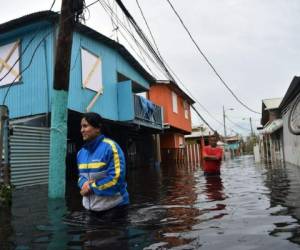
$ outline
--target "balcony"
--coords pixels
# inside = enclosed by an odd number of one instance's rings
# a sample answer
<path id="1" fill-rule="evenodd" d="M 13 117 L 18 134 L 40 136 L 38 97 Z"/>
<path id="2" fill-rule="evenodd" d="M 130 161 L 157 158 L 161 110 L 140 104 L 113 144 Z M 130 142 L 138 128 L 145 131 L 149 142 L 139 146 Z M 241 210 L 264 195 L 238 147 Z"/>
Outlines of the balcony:
<path id="1" fill-rule="evenodd" d="M 135 95 L 133 95 L 134 99 L 134 114 L 135 118 L 134 119 L 134 123 L 148 127 L 161 130 L 163 129 L 163 108 L 155 104 L 149 100 L 139 96 Z"/>

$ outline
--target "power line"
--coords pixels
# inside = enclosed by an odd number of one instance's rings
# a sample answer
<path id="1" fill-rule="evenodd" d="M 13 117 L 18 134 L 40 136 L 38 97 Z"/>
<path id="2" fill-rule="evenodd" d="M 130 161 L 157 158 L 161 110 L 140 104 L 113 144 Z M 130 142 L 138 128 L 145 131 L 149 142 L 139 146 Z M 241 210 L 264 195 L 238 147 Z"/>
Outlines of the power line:
<path id="1" fill-rule="evenodd" d="M 167 74 L 172 76 L 169 78 L 173 79 L 173 82 L 176 83 L 171 73 L 180 81 L 183 86 L 187 89 L 177 76 L 172 70 L 171 68 L 162 57 L 159 50 L 149 25 L 148 24 L 144 14 L 138 2 L 139 1 L 136 1 L 140 10 L 142 16 L 150 34 L 157 51 L 156 57 L 158 53 L 158 55 L 161 63 L 162 62 L 164 65 L 164 69 L 167 69 L 167 71 L 171 71 Z M 196 109 L 192 104 L 191 106 L 204 123 L 212 130 L 214 130 L 212 127 L 203 117 Z M 129 13 L 125 16 L 130 16 L 133 20 L 133 18 L 129 12 L 128 10 L 125 10 Z M 153 51 L 154 50 L 150 42 L 147 39 L 147 42 L 151 45 L 152 49 L 151 51 Z M 137 28 L 141 31 L 142 31 L 140 27 Z M 134 21 L 136 26 L 138 26 L 136 22 Z M 202 105 L 198 102 L 200 106 L 204 106 Z M 208 110 L 207 112 L 209 113 Z"/>
<path id="2" fill-rule="evenodd" d="M 170 78 L 169 76 L 164 69 L 165 68 L 162 68 L 160 63 L 158 64 L 157 65 L 157 60 L 151 51 L 148 48 L 149 52 L 143 47 L 134 35 L 131 30 L 131 28 L 130 24 L 132 25 L 130 21 L 128 19 L 126 15 L 125 16 L 127 19 L 129 28 L 127 28 L 125 24 L 117 17 L 115 12 L 109 7 L 105 1 L 104 2 L 100 2 L 100 0 L 99 1 L 99 2 L 106 11 L 106 8 L 109 9 L 110 14 L 113 15 L 116 20 L 124 29 L 131 37 L 137 46 L 140 52 L 140 49 L 144 52 L 147 57 L 160 72 L 168 79 Z M 123 34 L 124 39 L 128 42 L 128 41 L 124 35 Z M 150 53 L 154 58 L 153 58 L 148 54 Z M 150 68 L 149 70 L 152 72 Z M 142 42 L 146 43 L 143 41 L 142 41 Z M 160 69 L 159 67 L 160 65 Z"/>
<path id="3" fill-rule="evenodd" d="M 237 127 L 243 130 L 250 131 L 252 130 L 245 128 L 234 122 L 230 119 L 229 120 L 228 116 L 226 116 L 226 119 L 231 123 Z"/>
<path id="4" fill-rule="evenodd" d="M 145 44 L 148 49 L 152 54 L 156 60 L 159 65 L 161 66 L 168 76 L 168 79 L 173 81 L 175 82 L 172 76 L 169 71 L 164 64 L 160 57 L 155 50 L 147 37 L 143 32 L 142 30 L 135 21 L 134 19 L 129 12 L 122 2 L 121 0 L 116 0 L 116 1 L 118 5 L 125 15 L 127 17 L 139 36 Z"/>
<path id="5" fill-rule="evenodd" d="M 223 123 L 218 120 L 202 105 L 193 95 L 190 91 L 183 83 L 180 79 L 171 68 L 167 63 L 162 57 L 152 32 L 148 23 L 141 7 L 138 1 L 139 0 L 136 0 L 137 5 L 140 11 L 147 28 L 150 35 L 158 53 L 161 58 L 161 59 L 166 65 L 166 66 L 170 72 L 174 75 L 176 79 L 184 88 L 196 102 L 199 106 L 203 109 L 216 121 L 223 126 Z M 209 123 L 205 120 L 204 119 L 202 115 L 201 118 L 205 123 L 206 124 L 208 124 Z M 211 128 L 210 124 L 209 127 Z"/>
<path id="6" fill-rule="evenodd" d="M 56 1 L 57 0 L 54 0 L 50 8 L 50 12 L 54 6 L 54 5 Z"/>
<path id="7" fill-rule="evenodd" d="M 176 10 L 172 4 L 169 0 L 165 0 L 168 2 L 175 14 L 178 18 L 186 31 L 197 49 L 208 64 L 223 84 L 236 100 L 243 106 L 250 111 L 254 113 L 260 114 L 260 113 L 254 110 L 249 107 L 242 101 L 241 101 L 233 91 L 223 79 L 212 64 L 208 58 L 203 52 L 191 34 L 189 30 Z"/>
<path id="8" fill-rule="evenodd" d="M 150 34 L 156 47 L 157 52 L 156 52 L 144 33 L 143 32 L 129 12 L 120 0 L 116 0 L 119 6 L 125 15 L 131 23 L 135 29 L 138 34 L 146 45 L 150 51 L 158 61 L 160 65 L 162 65 L 163 68 L 169 77 L 169 79 L 175 83 L 177 83 L 176 82 L 173 77 L 169 71 L 170 70 L 171 71 L 170 67 L 165 65 L 166 63 L 163 59 L 155 42 L 155 40 L 148 24 L 147 23 L 146 19 L 140 7 L 139 5 L 139 7 L 145 22 L 148 28 Z M 197 114 L 202 120 L 210 129 L 214 131 L 212 127 L 203 117 L 192 104 L 191 106 Z"/>
<path id="9" fill-rule="evenodd" d="M 154 45 L 157 51 L 157 52 L 161 58 L 162 60 L 162 57 L 157 45 L 152 32 L 150 28 L 143 12 L 138 0 L 136 0 L 137 5 L 140 11 L 142 16 L 147 28 L 150 35 L 152 39 Z"/>
<path id="10" fill-rule="evenodd" d="M 141 53 L 137 53 L 137 52 L 133 47 L 124 34 L 119 30 L 120 33 L 125 40 L 138 57 L 143 61 L 145 65 L 153 75 L 155 75 L 147 63 L 141 52 L 141 48 L 150 60 L 156 66 L 155 62 L 148 53 L 137 40 L 132 33 L 121 21 L 116 15 L 112 9 L 106 4 L 106 2 L 103 3 L 99 1 L 99 2 L 108 15 L 114 16 L 114 17 L 119 24 L 123 27 L 124 31 L 128 33 L 130 35 L 137 46 L 137 47 L 140 52 Z M 109 12 L 111 13 L 108 13 Z"/>
<path id="11" fill-rule="evenodd" d="M 36 52 L 39 47 L 52 32 L 52 29 L 50 32 L 46 33 L 46 34 L 40 41 L 34 50 L 30 60 L 26 67 L 21 71 L 17 77 L 10 83 L 4 96 L 3 102 L 2 105 L 5 105 L 5 101 L 8 95 L 10 89 L 13 84 L 17 78 L 25 72 L 31 65 Z M 41 27 L 40 27 L 35 34 L 32 39 L 31 39 L 22 53 L 13 65 L 5 76 L 0 79 L 0 81 L 4 79 L 13 68 L 20 59 L 21 57 L 25 52 L 25 51 L 29 46 L 32 42 L 36 35 L 37 35 L 38 31 L 40 31 Z M 88 5 L 83 6 L 83 10 L 90 7 L 91 6 L 98 2 L 98 0 L 95 1 Z M 70 15 L 70 16 L 63 20 L 62 22 L 64 22 L 73 17 L 73 15 Z M 59 13 L 58 11 L 57 13 Z M 51 7 L 52 9 L 52 6 Z"/>
<path id="12" fill-rule="evenodd" d="M 28 43 L 24 49 L 21 53 L 20 55 L 4 76 L 0 78 L 0 82 L 7 77 L 10 72 L 11 72 L 15 65 L 19 62 L 21 57 L 25 52 L 29 46 L 33 41 L 37 35 L 38 33 L 41 29 L 41 27 L 38 28 L 40 29 L 37 29 L 35 33 Z M 50 11 L 51 11 L 56 1 L 57 0 L 54 0 L 49 10 Z"/>

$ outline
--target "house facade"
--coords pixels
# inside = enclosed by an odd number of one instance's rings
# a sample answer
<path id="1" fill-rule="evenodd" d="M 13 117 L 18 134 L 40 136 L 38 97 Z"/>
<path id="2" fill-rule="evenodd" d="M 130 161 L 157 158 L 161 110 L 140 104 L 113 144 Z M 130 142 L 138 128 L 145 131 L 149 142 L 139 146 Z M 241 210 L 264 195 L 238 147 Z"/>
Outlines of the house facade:
<path id="1" fill-rule="evenodd" d="M 192 129 L 191 116 L 191 111 L 190 109 L 191 105 L 195 103 L 177 84 L 171 81 L 157 81 L 152 84 L 149 93 L 149 99 L 155 103 L 163 108 L 163 116 L 164 130 L 162 134 L 160 134 L 160 144 L 161 148 L 162 160 L 166 160 L 170 158 L 176 158 L 179 149 L 185 147 L 185 140 L 184 136 L 191 133 Z"/>
<path id="2" fill-rule="evenodd" d="M 298 101 L 300 94 L 300 77 L 295 76 L 292 81 L 286 93 L 285 94 L 279 107 L 281 112 L 282 119 L 283 125 L 282 139 L 283 147 L 283 155 L 284 161 L 295 165 L 300 166 L 300 153 L 299 155 L 300 138 L 299 131 L 293 131 L 292 126 L 295 130 L 299 130 L 300 126 L 300 105 Z"/>
<path id="3" fill-rule="evenodd" d="M 261 123 L 263 127 L 260 131 L 259 149 L 262 160 L 269 162 L 274 162 L 283 160 L 283 123 L 281 117 L 280 108 L 280 104 L 283 98 L 271 98 L 262 100 L 262 114 Z"/>
<path id="4" fill-rule="evenodd" d="M 139 164 L 154 161 L 153 134 L 161 133 L 163 127 L 162 108 L 148 100 L 151 104 L 151 113 L 144 107 L 142 98 L 137 94 L 150 90 L 150 84 L 156 81 L 122 45 L 104 36 L 92 29 L 76 22 L 73 39 L 70 74 L 68 105 L 68 151 L 67 162 L 69 175 L 76 175 L 76 154 L 82 143 L 80 132 L 80 114 L 90 111 L 99 113 L 104 119 L 104 132 L 118 142 L 124 151 L 129 165 Z M 8 107 L 11 133 L 10 142 L 10 155 L 11 175 L 12 183 L 21 186 L 47 182 L 49 155 L 49 139 L 54 63 L 59 14 L 49 11 L 44 11 L 25 16 L 0 25 L 0 102 Z M 150 147 L 141 147 L 146 144 Z"/>

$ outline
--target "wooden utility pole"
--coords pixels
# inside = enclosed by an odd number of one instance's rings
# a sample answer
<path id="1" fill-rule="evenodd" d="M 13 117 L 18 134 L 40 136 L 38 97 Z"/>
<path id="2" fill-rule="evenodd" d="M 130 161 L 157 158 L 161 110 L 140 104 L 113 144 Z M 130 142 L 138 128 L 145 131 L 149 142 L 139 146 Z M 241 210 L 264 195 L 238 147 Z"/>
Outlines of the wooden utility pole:
<path id="1" fill-rule="evenodd" d="M 76 0 L 62 0 L 60 20 L 59 21 L 59 30 L 57 42 L 54 73 L 54 80 L 52 93 L 51 114 L 50 150 L 49 182 L 48 191 L 48 198 L 63 198 L 65 194 L 66 158 L 67 136 L 67 115 L 68 93 L 69 85 L 70 67 L 73 31 L 75 20 L 75 16 L 73 4 Z"/>

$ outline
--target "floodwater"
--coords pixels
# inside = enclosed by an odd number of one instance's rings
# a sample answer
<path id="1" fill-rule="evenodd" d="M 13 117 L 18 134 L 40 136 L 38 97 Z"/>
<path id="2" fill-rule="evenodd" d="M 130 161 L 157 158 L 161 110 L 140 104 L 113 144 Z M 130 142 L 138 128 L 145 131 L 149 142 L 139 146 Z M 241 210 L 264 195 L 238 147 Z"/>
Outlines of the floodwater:
<path id="1" fill-rule="evenodd" d="M 100 216 L 83 210 L 80 201 L 77 188 L 68 184 L 67 200 L 47 200 L 47 188 L 43 186 L 15 190 L 12 210 L 0 209 L 0 249 L 16 249 L 20 250 L 29 249 L 84 249 L 88 250 L 101 249 L 217 249 L 244 250 L 265 249 L 300 249 L 300 169 L 294 166 L 286 165 L 255 165 L 253 157 L 249 156 L 244 156 L 223 163 L 221 177 L 204 177 L 202 170 L 196 167 L 180 166 L 162 166 L 158 168 L 150 167 L 138 170 L 129 170 L 128 177 L 129 190 L 131 197 L 131 204 L 126 210 L 105 213 Z"/>

